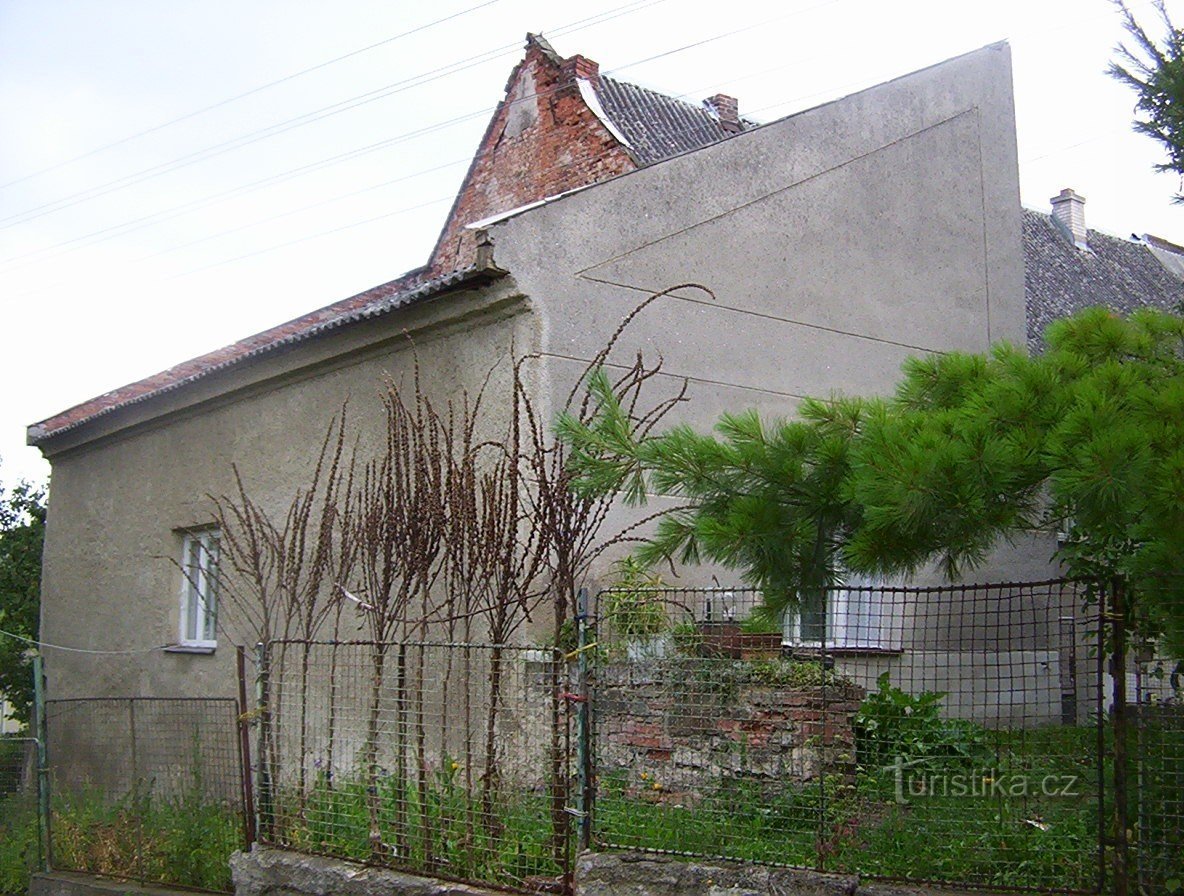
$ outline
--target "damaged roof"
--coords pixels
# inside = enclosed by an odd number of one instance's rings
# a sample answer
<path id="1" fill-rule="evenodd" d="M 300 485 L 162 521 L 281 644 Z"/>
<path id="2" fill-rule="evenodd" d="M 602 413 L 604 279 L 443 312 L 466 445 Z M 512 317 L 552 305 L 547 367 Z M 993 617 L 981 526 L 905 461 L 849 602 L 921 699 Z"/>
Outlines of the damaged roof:
<path id="1" fill-rule="evenodd" d="M 607 116 L 624 137 L 640 164 L 645 165 L 720 141 L 731 135 L 716 113 L 703 104 L 697 105 L 645 88 L 602 75 L 596 88 L 597 95 Z M 752 122 L 740 118 L 737 125 L 741 131 L 753 126 Z"/>

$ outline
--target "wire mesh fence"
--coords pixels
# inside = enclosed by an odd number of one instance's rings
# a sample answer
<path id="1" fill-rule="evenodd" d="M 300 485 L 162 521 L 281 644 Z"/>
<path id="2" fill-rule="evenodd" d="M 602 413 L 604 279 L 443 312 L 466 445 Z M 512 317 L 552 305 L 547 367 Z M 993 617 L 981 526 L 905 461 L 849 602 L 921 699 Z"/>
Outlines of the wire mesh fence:
<path id="1" fill-rule="evenodd" d="M 17 893 L 27 888 L 28 875 L 43 866 L 43 848 L 38 827 L 37 741 L 33 738 L 10 735 L 0 735 L 0 893 Z"/>
<path id="2" fill-rule="evenodd" d="M 237 701 L 221 699 L 179 699 L 136 697 L 47 700 L 46 715 L 51 803 L 49 824 L 51 863 L 56 870 L 80 871 L 133 880 L 220 891 L 232 890 L 227 859 L 244 844 L 242 771 L 237 730 Z"/>
<path id="3" fill-rule="evenodd" d="M 556 650 L 474 644 L 276 641 L 266 645 L 260 687 L 264 711 L 258 741 L 260 840 L 274 845 L 450 878 L 529 890 L 561 888 L 570 877 L 570 666 Z"/>
<path id="4" fill-rule="evenodd" d="M 1060 581 L 1026 585 L 929 589 L 855 586 L 804 599 L 783 620 L 758 610 L 760 594 L 736 590 L 680 591 L 637 589 L 600 594 L 591 688 L 596 762 L 595 840 L 604 847 L 650 850 L 936 882 L 1060 891 L 1098 891 L 1104 874 L 1103 836 L 1108 823 L 1101 797 L 1107 747 L 1098 595 L 1073 583 Z"/>

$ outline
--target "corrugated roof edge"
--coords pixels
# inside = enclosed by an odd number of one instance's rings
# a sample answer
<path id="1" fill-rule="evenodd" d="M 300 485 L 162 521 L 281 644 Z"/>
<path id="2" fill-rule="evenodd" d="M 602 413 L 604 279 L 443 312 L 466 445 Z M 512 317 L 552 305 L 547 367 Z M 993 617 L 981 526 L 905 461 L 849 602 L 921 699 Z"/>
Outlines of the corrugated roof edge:
<path id="1" fill-rule="evenodd" d="M 278 333 L 303 318 L 298 318 L 259 333 L 82 403 L 27 428 L 26 441 L 31 446 L 41 446 L 51 439 L 79 428 L 111 413 L 174 391 L 220 371 L 351 324 L 374 318 L 437 296 L 459 287 L 489 282 L 509 273 L 493 265 L 475 265 L 457 270 L 387 296 L 381 296 L 356 308 L 348 308 L 349 302 L 383 287 L 378 287 L 311 313 L 315 314 L 330 311 L 337 305 L 345 308 L 335 315 L 231 356 L 222 361 L 201 367 L 191 374 L 179 377 L 156 388 L 122 399 L 115 398 L 119 393 L 159 377 L 165 377 L 172 371 L 230 351 L 240 346 L 245 347 L 270 333 Z M 92 412 L 70 419 L 78 412 L 92 405 L 100 405 Z M 111 404 L 100 404 L 109 397 Z"/>

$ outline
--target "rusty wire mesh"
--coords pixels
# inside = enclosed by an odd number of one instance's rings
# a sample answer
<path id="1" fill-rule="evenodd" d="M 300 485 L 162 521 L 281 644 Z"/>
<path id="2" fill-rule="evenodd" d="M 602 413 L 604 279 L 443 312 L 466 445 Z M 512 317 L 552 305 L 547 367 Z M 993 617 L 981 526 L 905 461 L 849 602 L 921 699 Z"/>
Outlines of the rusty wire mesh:
<path id="1" fill-rule="evenodd" d="M 569 665 L 555 649 L 426 643 L 275 641 L 267 645 L 262 686 L 265 709 L 258 741 L 260 840 L 274 845 L 450 878 L 529 890 L 558 888 L 567 877 L 570 857 Z"/>
<path id="2" fill-rule="evenodd" d="M 11 735 L 0 735 L 0 892 L 16 892 L 26 889 L 28 875 L 43 866 L 43 849 L 38 828 L 37 742 L 33 738 Z"/>
<path id="3" fill-rule="evenodd" d="M 143 882 L 171 884 L 217 891 L 231 891 L 228 856 L 244 844 L 241 767 L 237 731 L 237 702 L 232 700 L 134 697 L 49 700 L 46 704 L 51 789 L 50 854 L 54 869 L 87 872 Z"/>
<path id="4" fill-rule="evenodd" d="M 788 865 L 882 877 L 1046 890 L 1095 891 L 1102 887 L 1102 814 L 1099 793 L 1105 752 L 1097 602 L 1072 582 L 921 590 L 868 586 L 835 589 L 774 624 L 755 611 L 760 595 L 740 590 L 627 590 L 600 594 L 592 686 L 597 777 L 594 834 L 599 845 Z"/>

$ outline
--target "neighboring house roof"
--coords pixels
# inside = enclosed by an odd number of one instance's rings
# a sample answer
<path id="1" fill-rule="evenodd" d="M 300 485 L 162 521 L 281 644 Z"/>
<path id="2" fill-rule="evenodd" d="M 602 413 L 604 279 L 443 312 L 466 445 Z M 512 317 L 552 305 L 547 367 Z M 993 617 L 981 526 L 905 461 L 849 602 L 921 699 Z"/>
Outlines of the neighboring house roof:
<path id="1" fill-rule="evenodd" d="M 489 264 L 483 264 L 425 281 L 418 280 L 419 270 L 413 271 L 401 278 L 332 304 L 136 382 L 96 397 L 28 428 L 27 442 L 35 445 L 120 409 L 166 393 L 229 367 L 354 323 L 378 317 L 462 287 L 485 283 L 507 273 Z"/>
<path id="2" fill-rule="evenodd" d="M 696 105 L 652 90 L 601 75 L 595 89 L 603 109 L 614 126 L 625 138 L 640 165 L 645 165 L 720 141 L 736 132 L 728 129 L 715 111 L 705 104 Z M 737 125 L 741 131 L 753 124 L 740 118 Z"/>
<path id="3" fill-rule="evenodd" d="M 1087 230 L 1088 250 L 1077 249 L 1051 215 L 1025 209 L 1022 213 L 1022 234 L 1025 264 L 1025 287 L 1027 310 L 1027 338 L 1030 349 L 1039 349 L 1043 343 L 1043 331 L 1050 322 L 1088 307 L 1102 305 L 1122 313 L 1149 306 L 1172 311 L 1184 300 L 1184 282 L 1177 278 L 1145 242 L 1122 239 L 1093 230 Z M 1159 239 L 1160 249 L 1171 244 Z"/>

